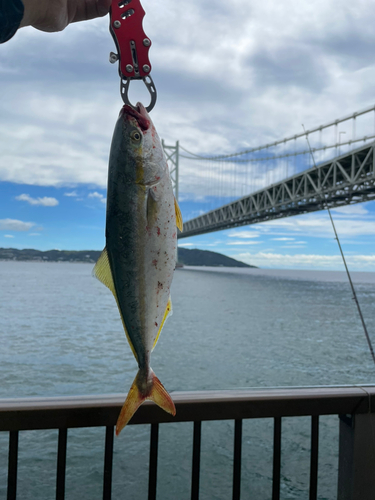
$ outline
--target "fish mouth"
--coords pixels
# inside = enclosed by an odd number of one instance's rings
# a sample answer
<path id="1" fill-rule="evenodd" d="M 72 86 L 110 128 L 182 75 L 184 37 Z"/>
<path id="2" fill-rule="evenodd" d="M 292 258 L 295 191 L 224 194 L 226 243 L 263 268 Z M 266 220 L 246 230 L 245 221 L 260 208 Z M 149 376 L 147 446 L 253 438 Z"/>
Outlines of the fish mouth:
<path id="1" fill-rule="evenodd" d="M 136 109 L 128 105 L 124 105 L 120 112 L 120 116 L 123 116 L 124 119 L 129 119 L 130 117 L 135 118 L 138 124 L 142 131 L 145 131 L 149 129 L 151 122 L 148 114 L 145 108 L 142 103 L 138 102 L 136 106 Z"/>

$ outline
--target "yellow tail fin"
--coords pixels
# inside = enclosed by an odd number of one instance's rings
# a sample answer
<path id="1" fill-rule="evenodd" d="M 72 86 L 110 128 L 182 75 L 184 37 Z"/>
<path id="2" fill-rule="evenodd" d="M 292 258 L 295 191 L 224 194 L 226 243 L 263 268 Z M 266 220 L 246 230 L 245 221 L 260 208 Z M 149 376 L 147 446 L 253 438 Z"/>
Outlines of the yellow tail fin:
<path id="1" fill-rule="evenodd" d="M 167 412 L 175 416 L 176 410 L 172 399 L 160 381 L 156 376 L 152 370 L 148 375 L 144 372 L 138 371 L 137 376 L 136 376 L 130 389 L 117 421 L 116 428 L 116 435 L 120 434 L 121 430 L 125 427 L 139 407 L 145 400 L 152 400 L 160 407 Z"/>

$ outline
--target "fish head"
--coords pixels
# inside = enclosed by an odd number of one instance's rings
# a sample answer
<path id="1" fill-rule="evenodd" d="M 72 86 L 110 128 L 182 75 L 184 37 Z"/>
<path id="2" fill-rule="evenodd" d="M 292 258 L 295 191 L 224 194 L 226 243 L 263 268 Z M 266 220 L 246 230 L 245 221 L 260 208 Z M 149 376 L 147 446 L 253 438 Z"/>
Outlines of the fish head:
<path id="1" fill-rule="evenodd" d="M 145 108 L 141 103 L 137 103 L 136 109 L 128 105 L 124 105 L 120 113 L 120 120 L 122 120 L 122 132 L 126 147 L 126 155 L 131 157 L 133 161 L 129 163 L 135 168 L 135 183 L 147 186 L 156 184 L 163 177 L 168 168 L 166 160 L 162 146 L 154 125 L 150 117 Z"/>

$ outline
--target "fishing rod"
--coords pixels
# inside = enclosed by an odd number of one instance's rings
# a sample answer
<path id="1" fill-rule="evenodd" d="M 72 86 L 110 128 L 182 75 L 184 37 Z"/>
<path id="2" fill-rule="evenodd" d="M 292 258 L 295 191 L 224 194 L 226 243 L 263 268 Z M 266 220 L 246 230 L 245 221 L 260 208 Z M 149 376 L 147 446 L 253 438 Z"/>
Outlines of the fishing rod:
<path id="1" fill-rule="evenodd" d="M 362 312 L 357 296 L 356 292 L 346 260 L 341 244 L 336 228 L 328 203 L 326 206 L 335 236 L 335 238 L 338 244 L 347 275 L 353 295 L 353 300 L 355 301 L 365 334 L 372 358 L 375 365 L 375 355 L 373 347 Z M 304 124 L 302 124 L 303 129 L 305 133 L 310 153 L 313 163 L 314 168 L 318 171 L 318 170 L 313 153 L 308 136 L 305 129 Z M 324 205 L 325 199 L 321 190 L 320 189 L 320 194 L 323 201 L 323 207 Z"/>

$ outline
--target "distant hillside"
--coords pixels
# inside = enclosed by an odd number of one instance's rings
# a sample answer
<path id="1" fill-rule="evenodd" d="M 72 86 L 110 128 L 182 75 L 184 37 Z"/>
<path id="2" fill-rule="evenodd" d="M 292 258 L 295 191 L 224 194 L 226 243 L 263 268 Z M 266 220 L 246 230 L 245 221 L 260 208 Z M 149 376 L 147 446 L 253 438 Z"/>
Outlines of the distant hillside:
<path id="1" fill-rule="evenodd" d="M 88 250 L 80 251 L 67 251 L 51 250 L 43 252 L 38 250 L 26 249 L 21 250 L 10 248 L 6 249 L 4 248 L 0 248 L 0 260 L 32 261 L 59 262 L 87 262 L 92 263 L 96 262 L 101 252 L 99 251 Z"/>
<path id="2" fill-rule="evenodd" d="M 256 267 L 231 258 L 219 253 L 210 251 L 195 249 L 191 249 L 179 248 L 178 251 L 178 262 L 184 265 L 197 266 L 211 266 L 215 267 L 219 266 L 232 267 Z"/>
<path id="3" fill-rule="evenodd" d="M 0 248 L 0 260 L 30 261 L 53 262 L 80 262 L 95 263 L 102 252 L 93 250 L 73 251 L 64 251 L 56 250 L 42 251 L 31 249 L 24 249 L 20 250 L 12 248 Z M 214 252 L 195 249 L 189 250 L 190 249 L 179 248 L 178 253 L 179 263 L 186 265 L 197 266 L 215 266 L 238 267 L 254 267 L 221 254 Z"/>

